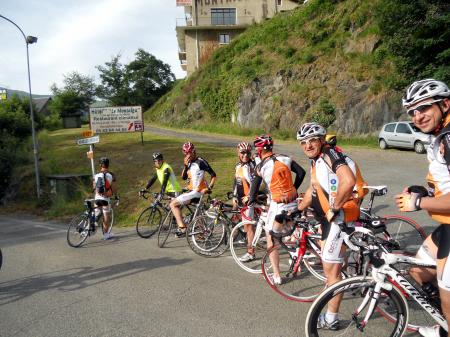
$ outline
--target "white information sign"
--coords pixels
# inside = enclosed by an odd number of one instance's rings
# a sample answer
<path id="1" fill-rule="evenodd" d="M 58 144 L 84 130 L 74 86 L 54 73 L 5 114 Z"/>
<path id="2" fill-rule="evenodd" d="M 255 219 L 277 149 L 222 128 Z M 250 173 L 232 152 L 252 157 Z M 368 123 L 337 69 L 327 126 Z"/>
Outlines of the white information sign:
<path id="1" fill-rule="evenodd" d="M 139 106 L 124 106 L 122 107 L 90 108 L 90 129 L 97 134 L 101 133 L 124 132 L 144 132 L 144 124 L 142 116 L 142 108 Z"/>
<path id="2" fill-rule="evenodd" d="M 99 141 L 99 136 L 94 136 L 94 137 L 79 139 L 77 140 L 77 144 L 80 145 L 88 145 L 96 143 L 100 142 Z"/>

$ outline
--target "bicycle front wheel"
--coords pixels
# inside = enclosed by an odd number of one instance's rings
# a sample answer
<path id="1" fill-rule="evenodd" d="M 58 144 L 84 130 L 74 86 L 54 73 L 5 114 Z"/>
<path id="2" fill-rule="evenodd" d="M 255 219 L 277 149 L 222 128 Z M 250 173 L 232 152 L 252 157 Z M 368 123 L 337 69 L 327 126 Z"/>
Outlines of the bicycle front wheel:
<path id="1" fill-rule="evenodd" d="M 136 223 L 136 231 L 138 235 L 142 238 L 149 238 L 155 234 L 161 222 L 162 218 L 161 211 L 156 207 L 150 206 L 142 211 Z"/>
<path id="2" fill-rule="evenodd" d="M 187 232 L 187 241 L 190 247 L 196 254 L 208 257 L 212 257 L 220 255 L 223 251 L 217 251 L 221 245 L 225 238 L 227 225 L 220 217 L 212 218 L 205 215 L 197 217 L 189 224 Z"/>
<path id="3" fill-rule="evenodd" d="M 174 225 L 175 219 L 173 214 L 170 210 L 159 227 L 158 232 L 158 247 L 163 248 L 171 232 Z"/>
<path id="4" fill-rule="evenodd" d="M 245 262 L 240 259 L 247 251 L 247 247 L 252 244 L 247 242 L 247 234 L 244 228 L 245 225 L 249 224 L 253 225 L 255 223 L 251 221 L 243 221 L 236 225 L 231 232 L 230 237 L 230 250 L 233 257 L 236 263 L 243 269 L 248 272 L 256 274 L 262 274 L 261 263 L 262 259 L 266 252 L 267 243 L 264 230 L 263 230 L 254 247 L 254 251 L 255 257 L 253 260 Z"/>
<path id="5" fill-rule="evenodd" d="M 76 248 L 82 245 L 86 240 L 89 234 L 89 219 L 88 214 L 82 213 L 73 218 L 69 224 L 67 232 L 67 241 L 70 246 Z"/>
<path id="6" fill-rule="evenodd" d="M 320 256 L 316 255 L 312 250 L 308 249 L 303 257 L 301 261 L 297 261 L 298 257 L 298 244 L 289 241 L 285 246 L 278 244 L 269 249 L 263 258 L 262 263 L 262 271 L 266 281 L 272 289 L 287 299 L 300 302 L 312 302 L 325 287 L 325 278 L 323 275 L 323 270 Z M 279 268 L 281 280 L 281 284 L 277 284 L 273 282 L 273 277 L 274 269 L 270 257 L 273 253 L 278 254 L 279 262 Z"/>
<path id="7" fill-rule="evenodd" d="M 390 237 L 396 244 L 399 251 L 410 256 L 414 256 L 423 242 L 426 238 L 426 234 L 419 224 L 418 224 L 413 220 L 409 218 L 397 215 L 389 215 L 382 217 L 386 225 L 386 238 Z"/>
<path id="8" fill-rule="evenodd" d="M 379 298 L 375 305 L 378 306 L 388 306 L 391 313 L 395 320 L 391 324 L 387 324 L 385 319 L 375 310 L 366 323 L 365 319 L 374 295 L 375 281 L 369 277 L 359 276 L 343 280 L 329 287 L 319 295 L 310 308 L 308 312 L 305 324 L 306 337 L 357 336 L 377 337 L 382 336 L 402 336 L 407 326 L 409 313 L 407 304 L 404 298 L 398 289 L 394 287 L 389 291 L 381 288 Z M 323 318 L 328 309 L 328 304 L 341 300 L 340 303 L 337 323 L 326 321 L 324 326 Z"/>

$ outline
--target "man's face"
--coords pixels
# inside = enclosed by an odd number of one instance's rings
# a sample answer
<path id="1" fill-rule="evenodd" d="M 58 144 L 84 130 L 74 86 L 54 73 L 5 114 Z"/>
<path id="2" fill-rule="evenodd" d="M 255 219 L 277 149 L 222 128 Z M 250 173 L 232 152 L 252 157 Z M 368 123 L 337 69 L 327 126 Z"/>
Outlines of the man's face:
<path id="1" fill-rule="evenodd" d="M 156 168 L 160 168 L 163 162 L 164 161 L 157 159 L 159 160 L 154 160 L 154 164 Z"/>
<path id="2" fill-rule="evenodd" d="M 300 142 L 300 146 L 307 157 L 311 159 L 319 156 L 321 152 L 322 146 L 324 143 L 324 139 L 319 137 L 311 137 Z"/>
<path id="3" fill-rule="evenodd" d="M 185 157 L 186 162 L 187 161 L 191 161 L 194 160 L 196 156 L 195 155 L 195 151 L 191 151 L 191 152 L 184 153 Z"/>
<path id="4" fill-rule="evenodd" d="M 424 133 L 431 133 L 438 128 L 441 122 L 443 116 L 438 104 L 433 98 L 429 98 L 419 102 L 412 106 L 408 108 L 408 113 L 412 118 L 413 123 Z M 448 99 L 445 99 L 443 102 L 445 108 L 444 110 L 448 109 L 450 105 Z"/>

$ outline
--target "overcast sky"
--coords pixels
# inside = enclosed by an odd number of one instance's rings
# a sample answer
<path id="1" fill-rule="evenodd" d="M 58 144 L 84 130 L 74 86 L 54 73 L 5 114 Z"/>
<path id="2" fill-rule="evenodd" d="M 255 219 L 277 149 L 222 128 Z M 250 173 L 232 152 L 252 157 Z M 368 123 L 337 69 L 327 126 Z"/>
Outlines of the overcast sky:
<path id="1" fill-rule="evenodd" d="M 12 20 L 22 29 L 25 34 L 38 37 L 38 42 L 29 46 L 32 94 L 49 94 L 52 82 L 61 87 L 63 75 L 74 71 L 94 77 L 99 84 L 98 72 L 95 67 L 111 60 L 114 55 L 122 54 L 121 63 L 127 63 L 134 59 L 134 54 L 140 47 L 168 64 L 177 78 L 184 78 L 185 72 L 181 69 L 178 57 L 178 48 L 175 29 L 176 19 L 184 16 L 183 7 L 176 7 L 174 0 L 0 0 L 0 14 Z M 12 89 L 28 91 L 25 42 L 18 29 L 0 17 L 0 85 Z"/>

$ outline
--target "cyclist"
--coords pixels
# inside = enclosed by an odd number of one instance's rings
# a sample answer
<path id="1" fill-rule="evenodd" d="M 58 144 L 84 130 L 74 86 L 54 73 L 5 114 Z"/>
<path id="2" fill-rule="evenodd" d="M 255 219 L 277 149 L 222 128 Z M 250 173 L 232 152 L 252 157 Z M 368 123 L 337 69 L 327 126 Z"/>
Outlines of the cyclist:
<path id="1" fill-rule="evenodd" d="M 113 233 L 108 233 L 110 227 L 111 221 L 111 198 L 114 194 L 117 199 L 117 187 L 115 175 L 109 171 L 109 159 L 106 157 L 101 157 L 99 161 L 100 167 L 100 172 L 95 175 L 93 181 L 93 186 L 95 191 L 95 195 L 94 197 L 97 207 L 95 210 L 96 219 L 99 218 L 101 213 L 103 213 L 103 233 L 104 231 L 103 239 L 107 240 L 113 237 Z"/>
<path id="2" fill-rule="evenodd" d="M 362 179 L 355 163 L 341 152 L 336 150 L 325 142 L 326 129 L 317 123 L 305 123 L 297 133 L 297 138 L 304 153 L 311 161 L 311 183 L 303 199 L 300 203 L 298 209 L 302 211 L 309 207 L 313 208 L 321 223 L 322 239 L 322 263 L 328 287 L 341 279 L 341 268 L 344 261 L 343 256 L 345 248 L 342 244 L 344 240 L 340 237 L 341 227 L 347 223 L 357 220 L 359 216 L 359 204 L 354 198 L 354 189 L 358 179 Z M 337 330 L 339 326 L 338 314 L 340 299 L 331 301 L 326 312 L 319 317 L 318 327 L 333 330 Z"/>
<path id="3" fill-rule="evenodd" d="M 233 193 L 234 197 L 233 202 L 233 208 L 235 209 L 246 204 L 248 200 L 248 196 L 250 191 L 250 186 L 255 170 L 256 163 L 252 158 L 252 146 L 246 142 L 241 142 L 237 145 L 237 149 L 239 160 L 235 167 L 235 176 L 233 186 Z M 255 259 L 255 254 L 254 249 L 251 244 L 254 237 L 254 229 L 252 224 L 244 224 L 244 229 L 247 234 L 247 251 L 239 260 L 243 262 L 249 262 Z M 250 214 L 246 213 L 245 216 L 250 218 Z"/>
<path id="4" fill-rule="evenodd" d="M 171 201 L 170 207 L 176 219 L 178 227 L 177 236 L 184 236 L 186 231 L 186 225 L 183 221 L 181 210 L 181 206 L 188 204 L 194 199 L 200 198 L 201 194 L 210 191 L 214 186 L 216 179 L 216 174 L 207 161 L 196 154 L 196 150 L 193 143 L 189 142 L 183 144 L 182 149 L 184 156 L 184 168 L 182 172 L 182 180 L 189 180 L 188 187 L 189 191 L 180 195 Z M 209 184 L 207 182 L 204 177 L 205 171 L 208 172 L 211 177 Z"/>
<path id="5" fill-rule="evenodd" d="M 414 124 L 423 132 L 434 136 L 431 144 L 427 150 L 427 155 L 429 163 L 429 171 L 427 176 L 428 188 L 420 186 L 411 186 L 404 189 L 403 193 L 396 196 L 396 202 L 400 211 L 411 211 L 426 210 L 432 218 L 441 224 L 426 239 L 417 253 L 417 257 L 430 261 L 430 259 L 436 261 L 437 266 L 436 270 L 423 269 L 417 268 L 411 269 L 411 274 L 419 284 L 424 285 L 437 279 L 442 310 L 448 324 L 450 324 L 450 267 L 448 259 L 450 251 L 450 112 L 450 90 L 445 83 L 432 79 L 424 79 L 411 84 L 408 88 L 402 102 Z M 419 328 L 419 333 L 424 336 L 447 336 L 447 332 L 439 326 Z"/>
<path id="6" fill-rule="evenodd" d="M 254 144 L 261 161 L 256 167 L 254 177 L 251 183 L 248 205 L 253 205 L 256 201 L 260 185 L 264 181 L 268 191 L 270 202 L 265 226 L 267 241 L 267 249 L 270 249 L 274 243 L 270 231 L 278 232 L 282 230 L 282 225 L 275 220 L 276 216 L 284 211 L 296 210 L 297 206 L 296 198 L 298 197 L 297 190 L 300 186 L 305 176 L 305 171 L 301 166 L 288 156 L 273 153 L 273 147 L 274 143 L 271 135 L 262 135 L 255 138 Z M 282 282 L 279 271 L 279 257 L 276 250 L 269 256 L 273 269 L 273 282 L 278 285 Z M 292 172 L 295 172 L 295 181 L 293 182 Z"/>
<path id="7" fill-rule="evenodd" d="M 169 197 L 177 197 L 181 192 L 181 188 L 178 182 L 171 166 L 165 162 L 162 153 L 156 152 L 152 156 L 156 171 L 152 177 L 148 182 L 145 189 L 140 190 L 139 195 L 141 195 L 146 191 L 158 180 L 161 185 L 161 189 L 157 200 L 161 200 L 165 192 Z"/>

